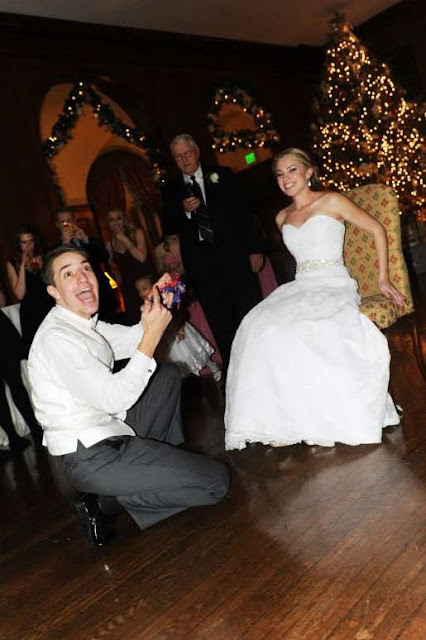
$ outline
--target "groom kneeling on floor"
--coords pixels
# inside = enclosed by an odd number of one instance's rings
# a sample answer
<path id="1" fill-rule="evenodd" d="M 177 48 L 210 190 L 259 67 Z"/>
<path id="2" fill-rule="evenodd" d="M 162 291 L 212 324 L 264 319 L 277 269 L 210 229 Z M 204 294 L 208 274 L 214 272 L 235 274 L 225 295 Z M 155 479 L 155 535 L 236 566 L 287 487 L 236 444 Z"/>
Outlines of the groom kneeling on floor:
<path id="1" fill-rule="evenodd" d="M 52 455 L 61 457 L 65 470 L 77 489 L 83 492 L 76 501 L 76 510 L 88 539 L 97 547 L 105 546 L 112 534 L 112 516 L 124 507 L 142 530 L 191 506 L 214 504 L 226 495 L 229 488 L 229 472 L 223 464 L 204 455 L 188 452 L 175 447 L 183 442 L 180 412 L 180 373 L 171 364 L 157 367 L 153 354 L 171 318 L 170 307 L 173 294 L 160 294 L 156 285 L 153 300 L 144 303 L 140 324 L 129 327 L 97 321 L 98 284 L 84 249 L 60 245 L 45 258 L 43 276 L 49 293 L 57 303 L 45 318 L 34 339 L 29 356 L 29 375 L 37 419 L 44 428 L 43 443 Z M 112 373 L 114 360 L 131 358 L 119 373 Z M 156 284 L 160 286 L 170 277 L 166 273 Z"/>

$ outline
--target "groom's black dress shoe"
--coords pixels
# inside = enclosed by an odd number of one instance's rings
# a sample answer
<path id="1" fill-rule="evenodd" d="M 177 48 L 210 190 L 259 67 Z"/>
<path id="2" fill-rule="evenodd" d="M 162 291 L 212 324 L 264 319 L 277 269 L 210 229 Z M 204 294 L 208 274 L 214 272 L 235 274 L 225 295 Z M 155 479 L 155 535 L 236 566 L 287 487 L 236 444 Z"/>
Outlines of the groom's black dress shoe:
<path id="1" fill-rule="evenodd" d="M 115 536 L 115 532 L 113 528 L 113 518 L 103 513 L 100 508 L 97 496 L 89 493 L 83 493 L 74 499 L 74 508 L 81 524 L 83 533 L 94 547 L 100 549 L 106 546 L 111 539 Z"/>

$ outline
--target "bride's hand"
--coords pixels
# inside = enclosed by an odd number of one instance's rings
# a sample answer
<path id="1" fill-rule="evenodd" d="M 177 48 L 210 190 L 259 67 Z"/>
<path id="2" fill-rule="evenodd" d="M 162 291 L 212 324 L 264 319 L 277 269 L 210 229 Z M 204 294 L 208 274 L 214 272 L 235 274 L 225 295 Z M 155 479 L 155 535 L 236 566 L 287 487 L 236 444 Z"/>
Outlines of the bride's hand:
<path id="1" fill-rule="evenodd" d="M 389 280 L 379 283 L 379 287 L 382 294 L 388 299 L 392 298 L 396 303 L 400 307 L 402 307 L 406 298 L 402 293 L 391 284 Z"/>

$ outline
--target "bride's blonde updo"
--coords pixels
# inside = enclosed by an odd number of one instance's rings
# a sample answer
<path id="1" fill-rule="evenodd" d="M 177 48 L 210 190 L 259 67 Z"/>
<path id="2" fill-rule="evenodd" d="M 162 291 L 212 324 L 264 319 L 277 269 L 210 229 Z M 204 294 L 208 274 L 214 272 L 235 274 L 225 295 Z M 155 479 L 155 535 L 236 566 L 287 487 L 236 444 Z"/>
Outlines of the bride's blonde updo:
<path id="1" fill-rule="evenodd" d="M 285 156 L 289 155 L 295 157 L 306 169 L 311 168 L 313 172 L 310 179 L 310 188 L 314 191 L 318 191 L 323 189 L 322 185 L 319 179 L 319 176 L 317 168 L 308 154 L 304 151 L 298 148 L 287 148 L 279 153 L 275 156 L 273 161 L 272 168 L 274 175 L 276 175 L 277 165 L 278 161 Z"/>

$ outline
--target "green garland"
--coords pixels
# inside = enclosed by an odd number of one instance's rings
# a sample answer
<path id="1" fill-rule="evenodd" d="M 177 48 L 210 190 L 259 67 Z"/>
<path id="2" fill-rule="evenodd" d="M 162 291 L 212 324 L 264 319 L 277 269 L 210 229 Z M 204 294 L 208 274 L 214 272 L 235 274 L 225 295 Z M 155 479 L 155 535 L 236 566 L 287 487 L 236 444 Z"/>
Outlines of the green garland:
<path id="1" fill-rule="evenodd" d="M 116 117 L 112 108 L 103 101 L 99 93 L 90 85 L 84 82 L 78 82 L 72 88 L 64 103 L 63 110 L 53 128 L 50 136 L 42 142 L 43 151 L 50 165 L 50 161 L 72 138 L 72 131 L 80 116 L 83 105 L 87 104 L 91 106 L 95 117 L 98 121 L 99 126 L 107 126 L 113 134 L 145 151 L 150 161 L 154 178 L 161 183 L 165 182 L 166 169 L 159 149 L 154 145 L 153 140 L 144 135 L 140 129 L 127 126 L 120 118 Z"/>
<path id="2" fill-rule="evenodd" d="M 222 87 L 216 89 L 213 100 L 213 104 L 207 116 L 208 124 L 208 129 L 213 138 L 212 148 L 218 152 L 233 151 L 239 148 L 247 149 L 256 148 L 270 148 L 279 142 L 280 137 L 269 113 L 263 108 L 257 105 L 253 97 L 247 91 L 237 86 L 228 83 Z M 219 112 L 223 104 L 236 104 L 245 112 L 252 116 L 256 126 L 256 130 L 243 129 L 231 132 L 226 132 L 220 128 L 220 121 Z"/>

